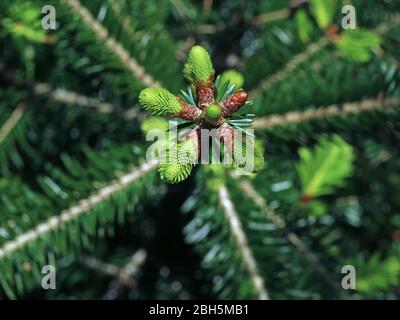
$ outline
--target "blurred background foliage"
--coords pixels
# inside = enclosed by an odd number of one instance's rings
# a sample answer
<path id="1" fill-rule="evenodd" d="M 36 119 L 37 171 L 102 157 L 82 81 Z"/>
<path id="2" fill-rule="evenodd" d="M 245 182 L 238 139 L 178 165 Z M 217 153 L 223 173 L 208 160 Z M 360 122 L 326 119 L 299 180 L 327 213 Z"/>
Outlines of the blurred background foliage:
<path id="1" fill-rule="evenodd" d="M 400 113 L 400 3 L 396 0 L 375 1 L 363 0 L 253 0 L 168 0 L 65 0 L 53 1 L 3 0 L 0 4 L 0 298 L 71 299 L 190 299 L 198 298 L 265 299 L 398 299 L 400 274 Z M 166 185 L 159 180 L 154 164 L 146 162 L 145 132 L 154 127 L 166 127 L 161 119 L 147 119 L 138 102 L 138 94 L 144 87 L 160 85 L 177 94 L 188 86 L 181 73 L 188 52 L 194 44 L 201 44 L 209 51 L 217 73 L 249 91 L 256 117 L 253 126 L 265 149 L 265 168 L 257 175 L 240 177 L 220 166 L 199 166 L 189 179 L 177 185 Z M 41 267 L 48 263 L 57 266 L 57 290 L 41 289 Z M 344 291 L 341 287 L 343 265 L 353 265 L 357 272 L 357 290 Z M 357 21 L 357 30 L 342 30 L 342 6 L 354 5 Z M 42 6 L 52 4 L 56 10 L 56 30 L 42 29 Z"/>

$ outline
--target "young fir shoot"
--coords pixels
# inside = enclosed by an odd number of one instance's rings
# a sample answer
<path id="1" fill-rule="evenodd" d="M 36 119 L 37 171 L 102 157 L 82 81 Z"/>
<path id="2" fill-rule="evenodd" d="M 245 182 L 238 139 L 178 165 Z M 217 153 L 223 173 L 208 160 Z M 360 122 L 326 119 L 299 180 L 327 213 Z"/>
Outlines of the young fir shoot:
<path id="1" fill-rule="evenodd" d="M 178 124 L 177 130 L 186 129 L 185 135 L 178 133 L 178 141 L 175 145 L 167 139 L 166 146 L 167 155 L 160 164 L 159 171 L 162 179 L 169 183 L 177 183 L 187 178 L 195 165 L 201 158 L 201 130 L 206 129 L 210 130 L 215 129 L 217 142 L 224 151 L 232 156 L 233 164 L 242 167 L 246 165 L 246 151 L 242 144 L 245 139 L 238 139 L 242 133 L 254 137 L 254 135 L 242 128 L 251 126 L 254 115 L 242 115 L 232 116 L 244 106 L 251 106 L 251 102 L 247 101 L 248 95 L 241 87 L 243 83 L 243 75 L 231 69 L 215 79 L 215 72 L 209 55 L 205 49 L 200 46 L 194 46 L 189 53 L 188 60 L 184 67 L 183 74 L 192 83 L 187 91 L 181 91 L 181 96 L 175 96 L 167 90 L 162 88 L 147 88 L 141 91 L 139 98 L 140 102 L 144 109 L 154 116 L 160 116 L 180 119 L 186 121 Z M 260 170 L 264 162 L 262 152 L 253 152 L 259 159 L 255 159 L 254 171 Z M 195 127 L 188 129 L 191 124 Z"/>

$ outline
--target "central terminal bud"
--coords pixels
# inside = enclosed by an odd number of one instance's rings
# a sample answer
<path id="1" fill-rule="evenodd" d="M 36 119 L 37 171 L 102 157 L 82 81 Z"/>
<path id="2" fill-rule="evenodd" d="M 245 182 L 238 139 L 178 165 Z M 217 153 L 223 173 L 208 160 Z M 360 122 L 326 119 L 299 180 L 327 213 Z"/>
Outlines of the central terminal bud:
<path id="1" fill-rule="evenodd" d="M 204 112 L 204 119 L 209 125 L 214 126 L 219 126 L 222 122 L 223 121 L 222 116 L 222 111 L 221 106 L 215 103 L 209 105 L 205 107 Z"/>

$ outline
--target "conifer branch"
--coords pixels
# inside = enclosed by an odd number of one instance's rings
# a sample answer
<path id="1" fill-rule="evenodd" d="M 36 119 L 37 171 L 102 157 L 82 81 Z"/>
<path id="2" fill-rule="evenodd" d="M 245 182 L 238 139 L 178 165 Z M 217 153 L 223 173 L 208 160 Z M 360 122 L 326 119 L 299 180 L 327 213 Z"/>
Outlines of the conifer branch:
<path id="1" fill-rule="evenodd" d="M 113 281 L 109 284 L 109 288 L 105 294 L 103 295 L 103 299 L 109 300 L 114 298 L 119 295 L 123 288 L 123 286 L 128 286 L 131 290 L 137 286 L 137 280 L 134 278 L 138 271 L 142 267 L 146 260 L 147 254 L 144 249 L 139 249 L 131 258 L 129 262 L 121 269 Z"/>
<path id="2" fill-rule="evenodd" d="M 250 182 L 244 180 L 239 183 L 240 188 L 248 198 L 252 200 L 265 214 L 268 219 L 270 219 L 277 228 L 285 231 L 288 241 L 302 254 L 313 267 L 335 290 L 340 290 L 337 284 L 326 269 L 321 263 L 318 258 L 314 253 L 310 251 L 300 238 L 293 232 L 288 232 L 286 223 L 278 213 L 274 209 L 269 206 L 265 200 L 254 188 Z M 230 175 L 234 178 L 238 181 L 238 177 L 234 175 Z"/>
<path id="3" fill-rule="evenodd" d="M 89 197 L 80 201 L 75 205 L 63 211 L 59 214 L 51 217 L 44 222 L 38 225 L 34 228 L 20 235 L 15 239 L 5 243 L 0 249 L 0 260 L 8 255 L 20 250 L 35 241 L 49 233 L 59 229 L 60 227 L 77 219 L 97 206 L 105 201 L 109 200 L 115 194 L 131 185 L 135 181 L 157 167 L 157 161 L 143 163 L 140 167 L 135 168 L 127 174 L 122 176 L 108 185 L 102 188 Z"/>
<path id="4" fill-rule="evenodd" d="M 190 17 L 190 14 L 184 3 L 180 0 L 170 0 L 170 2 L 176 10 L 181 17 L 185 25 L 188 30 L 194 30 L 195 28 L 195 26 Z"/>
<path id="5" fill-rule="evenodd" d="M 100 101 L 99 99 L 88 97 L 79 93 L 73 91 L 62 89 L 54 89 L 49 85 L 45 83 L 37 83 L 32 85 L 32 91 L 35 95 L 47 97 L 51 100 L 69 105 L 73 105 L 81 107 L 86 107 L 93 108 L 97 110 L 102 113 L 114 113 L 119 114 L 122 118 L 126 120 L 130 120 L 134 118 L 139 115 L 139 112 L 133 108 L 125 110 L 112 104 L 112 103 Z"/>
<path id="6" fill-rule="evenodd" d="M 254 17 L 252 23 L 255 25 L 260 25 L 272 22 L 279 20 L 282 20 L 288 18 L 291 12 L 287 9 L 280 9 L 282 10 L 278 10 L 264 13 Z"/>
<path id="7" fill-rule="evenodd" d="M 131 71 L 133 75 L 143 83 L 143 85 L 151 87 L 157 87 L 161 86 L 159 82 L 154 79 L 151 75 L 147 74 L 145 70 L 134 58 L 130 56 L 127 50 L 118 42 L 114 38 L 110 36 L 106 28 L 94 18 L 90 12 L 81 4 L 79 0 L 63 0 L 83 21 L 89 29 L 93 31 L 99 41 L 103 42 L 110 52 L 116 55 L 120 61 L 127 69 Z"/>
<path id="8" fill-rule="evenodd" d="M 135 253 L 130 259 L 128 263 L 123 267 L 120 273 L 120 277 L 124 278 L 128 278 L 128 279 L 137 273 L 138 269 L 145 263 L 147 257 L 147 253 L 144 249 L 140 249 L 135 252 Z"/>
<path id="9" fill-rule="evenodd" d="M 102 273 L 111 276 L 117 280 L 119 284 L 121 284 L 130 288 L 134 287 L 136 283 L 132 278 L 132 277 L 144 263 L 146 259 L 147 254 L 144 249 L 139 249 L 130 259 L 128 263 L 124 267 L 120 267 L 110 263 L 104 262 L 96 258 L 88 256 L 81 256 L 78 261 L 85 266 L 100 273 Z"/>
<path id="10" fill-rule="evenodd" d="M 97 110 L 102 113 L 114 113 L 119 114 L 122 118 L 126 120 L 130 120 L 134 118 L 139 115 L 139 112 L 133 108 L 125 110 L 112 104 L 112 103 L 100 101 L 99 99 L 88 97 L 79 93 L 70 90 L 60 89 L 54 89 L 49 85 L 45 83 L 37 83 L 32 85 L 32 91 L 35 95 L 47 97 L 51 100 L 69 105 L 73 105 L 81 107 L 86 107 L 93 108 Z"/>
<path id="11" fill-rule="evenodd" d="M 396 14 L 392 16 L 388 19 L 388 20 L 382 23 L 377 27 L 375 28 L 375 32 L 378 34 L 382 35 L 386 33 L 400 24 L 400 14 Z"/>
<path id="12" fill-rule="evenodd" d="M 302 52 L 296 55 L 280 70 L 276 73 L 261 81 L 258 87 L 257 87 L 250 92 L 250 96 L 254 99 L 261 94 L 269 89 L 275 84 L 283 80 L 290 74 L 298 68 L 298 67 L 324 48 L 331 42 L 325 35 L 316 42 L 311 44 Z M 400 14 L 395 14 L 392 18 L 376 27 L 374 30 L 375 33 L 382 35 L 386 33 L 395 27 L 400 24 Z"/>
<path id="13" fill-rule="evenodd" d="M 8 118 L 0 129 L 0 145 L 12 131 L 16 126 L 22 117 L 24 113 L 26 108 L 26 104 L 22 102 L 22 103 L 18 104 L 18 105 L 12 113 L 9 118 Z"/>
<path id="14" fill-rule="evenodd" d="M 261 81 L 257 88 L 253 89 L 250 93 L 251 98 L 254 99 L 269 89 L 275 84 L 283 80 L 291 73 L 295 70 L 302 64 L 324 48 L 329 44 L 329 40 L 325 37 L 323 37 L 318 41 L 311 44 L 302 52 L 294 56 L 281 70 L 267 78 Z"/>
<path id="15" fill-rule="evenodd" d="M 121 269 L 122 268 L 114 264 L 105 262 L 98 259 L 94 257 L 84 255 L 79 257 L 78 261 L 83 265 L 88 268 L 100 273 L 111 276 L 116 277 L 117 277 Z"/>
<path id="16" fill-rule="evenodd" d="M 105 113 L 110 113 L 116 110 L 116 107 L 110 103 L 101 101 L 97 99 L 88 97 L 75 92 L 63 89 L 54 89 L 49 85 L 45 83 L 35 83 L 32 87 L 32 91 L 35 95 L 48 97 L 52 100 L 63 103 L 77 106 L 95 108 L 99 111 Z"/>
<path id="17" fill-rule="evenodd" d="M 38 82 L 37 83 L 25 81 L 16 78 L 9 73 L 5 71 L 4 67 L 0 65 L 0 81 L 3 86 L 14 86 L 23 90 L 25 90 L 39 97 L 45 97 L 53 101 L 69 105 L 73 105 L 81 107 L 86 107 L 93 108 L 102 113 L 113 113 L 120 114 L 122 118 L 129 120 L 137 116 L 139 112 L 133 108 L 125 110 L 112 104 L 112 103 L 100 101 L 99 99 L 88 97 L 79 93 L 69 90 L 61 89 L 57 89 L 46 83 Z"/>
<path id="18" fill-rule="evenodd" d="M 112 3 L 111 8 L 114 14 L 118 17 L 125 32 L 134 33 L 134 28 L 131 22 L 127 16 L 123 14 L 123 10 L 121 6 L 121 2 L 117 1 Z"/>
<path id="19" fill-rule="evenodd" d="M 396 107 L 400 107 L 400 97 L 390 97 L 392 98 L 380 99 L 382 98 L 364 100 L 350 103 L 346 103 L 341 106 L 337 104 L 325 107 L 321 107 L 310 110 L 289 112 L 281 115 L 273 115 L 256 119 L 253 124 L 253 127 L 259 129 L 266 129 L 278 126 L 294 124 L 312 120 L 323 119 L 340 116 L 359 114 L 364 112 L 377 111 L 385 111 Z"/>
<path id="20" fill-rule="evenodd" d="M 265 286 L 264 281 L 260 274 L 259 275 L 257 264 L 253 254 L 248 244 L 247 238 L 244 231 L 238 215 L 236 211 L 227 189 L 225 185 L 222 185 L 219 189 L 218 193 L 219 201 L 226 219 L 228 220 L 233 237 L 239 249 L 245 266 L 249 274 L 255 290 L 257 294 L 259 300 L 269 300 L 269 296 Z"/>

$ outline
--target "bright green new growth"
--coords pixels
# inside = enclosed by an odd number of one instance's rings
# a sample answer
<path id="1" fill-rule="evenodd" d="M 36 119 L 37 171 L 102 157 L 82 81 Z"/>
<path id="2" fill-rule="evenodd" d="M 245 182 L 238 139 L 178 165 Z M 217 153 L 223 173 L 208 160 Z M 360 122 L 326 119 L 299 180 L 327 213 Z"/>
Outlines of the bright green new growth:
<path id="1" fill-rule="evenodd" d="M 145 110 L 149 112 L 151 115 L 158 116 L 163 116 L 172 117 L 177 115 L 182 109 L 181 105 L 174 95 L 167 90 L 162 88 L 146 88 L 140 92 L 139 100 Z"/>
<path id="2" fill-rule="evenodd" d="M 9 11 L 10 16 L 2 20 L 0 26 L 9 32 L 16 38 L 25 38 L 26 40 L 38 43 L 45 43 L 47 35 L 40 22 L 39 12 L 35 6 L 29 3 L 21 3 L 15 2 L 10 6 Z"/>
<path id="3" fill-rule="evenodd" d="M 317 21 L 318 25 L 321 29 L 324 29 L 328 27 L 332 22 L 334 18 L 335 10 L 335 1 L 328 0 L 311 0 L 309 1 L 311 9 Z"/>
<path id="4" fill-rule="evenodd" d="M 400 267 L 400 263 L 398 258 L 394 256 L 382 259 L 379 254 L 374 254 L 368 260 L 363 257 L 358 257 L 355 265 L 357 269 L 357 291 L 368 294 L 371 294 L 377 291 L 385 289 L 390 286 L 395 286 L 399 284 Z"/>
<path id="5" fill-rule="evenodd" d="M 331 193 L 335 187 L 342 185 L 345 179 L 352 174 L 353 168 L 354 152 L 351 146 L 339 136 L 334 136 L 332 139 L 322 138 L 314 150 L 307 148 L 302 148 L 299 150 L 300 160 L 298 167 L 298 171 L 302 185 L 302 189 L 303 195 L 307 195 L 311 197 L 315 197 Z"/>
<path id="6" fill-rule="evenodd" d="M 210 77 L 214 72 L 213 66 L 209 55 L 207 51 L 203 47 L 199 46 L 195 46 L 190 50 L 187 63 L 185 64 L 183 72 L 185 77 L 189 79 L 192 82 L 200 81 L 206 83 L 210 78 Z"/>
<path id="7" fill-rule="evenodd" d="M 161 164 L 159 167 L 159 171 L 161 179 L 168 183 L 172 183 L 173 184 L 178 183 L 186 179 L 190 174 L 192 170 L 193 166 L 193 165 L 189 164 L 171 163 L 164 163 L 166 164 Z"/>
<path id="8" fill-rule="evenodd" d="M 222 112 L 220 106 L 216 104 L 211 104 L 213 105 L 208 105 L 205 109 L 205 117 L 210 120 L 213 121 L 217 121 L 220 117 Z"/>
<path id="9" fill-rule="evenodd" d="M 313 31 L 313 26 L 312 22 L 305 11 L 304 10 L 300 10 L 295 14 L 294 19 L 297 29 L 297 31 L 302 42 L 306 43 L 310 41 L 310 37 Z"/>
<path id="10" fill-rule="evenodd" d="M 172 145 L 169 146 L 169 150 L 167 150 L 167 161 L 159 166 L 159 172 L 162 179 L 168 183 L 178 183 L 186 179 L 190 174 L 197 159 L 197 147 L 195 143 L 192 139 L 188 139 L 184 141 L 177 144 L 174 150 Z"/>
<path id="11" fill-rule="evenodd" d="M 340 50 L 345 57 L 350 60 L 358 62 L 365 62 L 369 61 L 372 55 L 372 49 L 373 49 L 379 46 L 382 40 L 379 36 L 367 30 L 358 29 L 356 30 L 347 30 L 343 33 L 341 38 L 337 45 Z"/>
<path id="12" fill-rule="evenodd" d="M 265 163 L 264 154 L 265 151 L 261 141 L 254 139 L 254 173 L 256 173 L 260 171 L 264 168 Z"/>
<path id="13" fill-rule="evenodd" d="M 235 70 L 231 69 L 226 71 L 221 75 L 220 80 L 221 83 L 229 82 L 231 85 L 235 85 L 237 89 L 242 87 L 244 83 L 244 78 L 242 74 Z"/>

